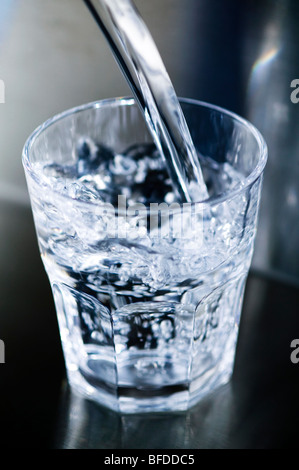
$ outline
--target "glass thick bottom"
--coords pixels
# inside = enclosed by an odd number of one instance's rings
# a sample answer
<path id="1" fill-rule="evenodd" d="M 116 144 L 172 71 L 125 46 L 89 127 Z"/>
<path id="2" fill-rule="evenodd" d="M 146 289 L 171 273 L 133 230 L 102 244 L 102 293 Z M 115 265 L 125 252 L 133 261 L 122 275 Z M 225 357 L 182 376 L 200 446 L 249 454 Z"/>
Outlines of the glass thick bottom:
<path id="1" fill-rule="evenodd" d="M 230 380 L 232 374 L 234 358 L 234 349 L 230 353 L 230 357 L 226 356 L 225 360 L 220 361 L 216 366 L 204 372 L 201 376 L 189 383 L 188 382 L 162 386 L 152 387 L 132 387 L 120 384 L 117 388 L 114 384 L 105 382 L 99 379 L 97 381 L 92 374 L 82 370 L 71 370 L 72 366 L 68 368 L 68 381 L 73 390 L 81 395 L 113 410 L 125 414 L 132 413 L 184 411 L 194 406 L 202 398 Z M 114 363 L 101 362 L 97 364 L 97 368 L 105 371 L 114 369 Z M 121 370 L 123 374 L 132 374 L 133 365 L 128 365 Z M 156 373 L 156 377 L 162 382 L 165 371 Z M 166 368 L 172 369 L 170 360 Z M 152 359 L 156 363 L 155 357 Z"/>

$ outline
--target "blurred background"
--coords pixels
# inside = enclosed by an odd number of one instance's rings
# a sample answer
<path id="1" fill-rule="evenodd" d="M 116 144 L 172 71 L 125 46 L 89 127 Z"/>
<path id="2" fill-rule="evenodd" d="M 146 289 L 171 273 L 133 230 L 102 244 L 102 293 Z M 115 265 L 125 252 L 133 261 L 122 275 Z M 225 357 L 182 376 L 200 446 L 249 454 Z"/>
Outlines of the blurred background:
<path id="1" fill-rule="evenodd" d="M 261 212 L 253 268 L 261 272 L 299 284 L 299 135 L 297 128 L 299 121 L 299 106 L 290 101 L 291 81 L 299 77 L 298 65 L 299 31 L 298 25 L 299 3 L 295 0 L 183 0 L 136 0 L 136 4 L 153 34 L 178 95 L 200 99 L 228 108 L 251 120 L 263 134 L 269 146 L 269 159 L 266 171 Z M 70 107 L 98 99 L 131 94 L 104 39 L 82 0 L 25 0 L 1 0 L 0 13 L 0 77 L 6 84 L 6 104 L 0 106 L 0 197 L 28 204 L 26 187 L 21 161 L 21 152 L 24 141 L 34 128 L 50 116 Z"/>
<path id="2" fill-rule="evenodd" d="M 64 371 L 50 289 L 39 258 L 21 159 L 22 145 L 34 128 L 51 116 L 68 108 L 98 99 L 131 94 L 102 35 L 82 0 L 0 0 L 0 78 L 5 84 L 5 103 L 0 104 L 0 337 L 5 341 L 7 362 L 4 367 L 0 365 L 0 389 L 9 402 L 0 402 L 0 412 L 17 416 L 13 403 L 22 396 L 22 423 L 32 420 L 32 412 L 39 427 L 39 417 L 46 413 L 43 397 L 35 395 L 34 412 L 27 407 L 41 380 L 51 396 L 59 396 L 59 387 L 48 378 Z M 285 334 L 279 344 L 285 363 L 289 365 L 289 340 L 299 336 L 299 326 L 295 314 L 298 310 L 299 258 L 299 105 L 291 102 L 291 81 L 299 77 L 299 0 L 136 0 L 136 4 L 154 37 L 178 95 L 207 101 L 231 110 L 252 121 L 264 135 L 269 148 L 269 159 L 266 169 L 252 274 L 277 283 L 269 290 L 264 282 L 253 281 L 248 285 L 245 309 L 251 309 L 251 316 L 244 317 L 248 330 L 241 338 L 250 337 L 251 328 L 267 324 L 265 315 L 260 325 L 253 312 L 265 312 L 266 306 L 277 313 L 276 317 L 269 316 L 273 335 L 282 328 L 280 314 L 284 314 L 284 326 L 290 335 Z M 20 358 L 29 348 L 35 361 L 23 368 Z M 40 359 L 36 361 L 36 349 L 28 345 L 34 342 L 41 348 Z M 53 401 L 48 403 L 47 417 L 57 407 Z M 8 388 L 5 393 L 1 385 L 1 375 Z M 253 337 L 261 351 L 264 343 Z M 46 358 L 47 376 L 42 356 Z M 251 443 L 244 437 L 243 446 Z M 289 295 L 285 285 L 293 289 Z M 220 420 L 218 411 L 214 422 Z M 273 352 L 278 343 L 272 343 Z M 264 370 L 270 370 L 267 362 Z"/>

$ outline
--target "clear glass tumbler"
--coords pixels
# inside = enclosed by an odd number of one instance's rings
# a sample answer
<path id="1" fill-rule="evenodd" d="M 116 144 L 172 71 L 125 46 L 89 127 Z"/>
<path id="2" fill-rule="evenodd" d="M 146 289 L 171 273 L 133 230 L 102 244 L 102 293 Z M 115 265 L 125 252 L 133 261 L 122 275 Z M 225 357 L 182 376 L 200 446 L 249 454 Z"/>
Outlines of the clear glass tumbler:
<path id="1" fill-rule="evenodd" d="M 184 410 L 194 405 L 202 397 L 231 378 L 245 283 L 252 257 L 263 172 L 267 157 L 267 147 L 261 135 L 249 122 L 227 111 L 205 103 L 184 99 L 181 105 L 199 156 L 210 197 L 206 201 L 182 204 L 176 202 L 167 173 L 137 106 L 131 97 L 100 101 L 72 109 L 52 118 L 38 128 L 28 139 L 23 149 L 23 160 L 41 255 L 54 295 L 69 383 L 75 390 L 109 408 L 124 413 Z"/>

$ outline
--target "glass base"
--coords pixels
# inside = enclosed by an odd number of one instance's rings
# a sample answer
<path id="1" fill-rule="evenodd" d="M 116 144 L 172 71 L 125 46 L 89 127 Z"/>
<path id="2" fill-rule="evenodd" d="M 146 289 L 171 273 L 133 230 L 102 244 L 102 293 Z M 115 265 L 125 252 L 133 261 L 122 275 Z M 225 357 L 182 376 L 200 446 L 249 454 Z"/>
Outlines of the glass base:
<path id="1" fill-rule="evenodd" d="M 223 360 L 213 367 L 207 370 L 194 380 L 189 383 L 176 383 L 171 385 L 157 386 L 152 385 L 165 379 L 165 374 L 158 370 L 149 374 L 151 385 L 147 386 L 143 383 L 143 387 L 140 383 L 133 388 L 122 384 L 116 387 L 115 385 L 94 380 L 93 374 L 88 374 L 87 370 L 81 370 L 72 368 L 67 371 L 68 379 L 70 385 L 73 390 L 81 395 L 115 411 L 124 414 L 165 412 L 186 411 L 195 405 L 203 398 L 220 386 L 226 384 L 231 378 L 233 369 L 234 357 L 234 348 L 229 354 L 225 353 L 225 360 Z M 107 369 L 107 364 L 101 365 Z"/>

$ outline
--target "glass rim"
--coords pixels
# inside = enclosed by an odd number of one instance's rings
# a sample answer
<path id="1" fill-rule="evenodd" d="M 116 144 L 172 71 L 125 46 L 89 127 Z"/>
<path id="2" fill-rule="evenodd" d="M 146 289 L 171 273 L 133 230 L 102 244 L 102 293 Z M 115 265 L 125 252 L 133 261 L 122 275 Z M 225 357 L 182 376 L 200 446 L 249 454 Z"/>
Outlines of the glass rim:
<path id="1" fill-rule="evenodd" d="M 37 127 L 29 136 L 25 142 L 22 151 L 22 162 L 25 170 L 35 181 L 40 186 L 48 189 L 51 193 L 56 194 L 64 199 L 88 206 L 99 206 L 99 201 L 95 200 L 87 201 L 83 201 L 58 191 L 52 187 L 50 183 L 42 179 L 34 169 L 30 161 L 30 152 L 37 138 L 48 128 L 55 123 L 74 114 L 93 109 L 105 107 L 113 107 L 138 105 L 136 101 L 133 97 L 117 97 L 98 100 L 70 108 L 49 118 Z M 199 206 L 203 208 L 206 206 L 212 206 L 233 198 L 244 191 L 255 183 L 262 174 L 266 164 L 268 155 L 268 148 L 264 138 L 260 132 L 251 122 L 235 113 L 219 106 L 206 102 L 190 98 L 179 98 L 180 103 L 190 104 L 196 106 L 210 109 L 223 114 L 238 122 L 248 129 L 252 134 L 257 142 L 260 156 L 257 164 L 247 177 L 239 184 L 232 189 L 225 192 L 217 196 L 211 196 L 201 201 L 194 201 L 187 204 L 191 206 Z M 180 206 L 186 204 L 178 202 Z M 150 205 L 144 204 L 149 209 Z"/>

